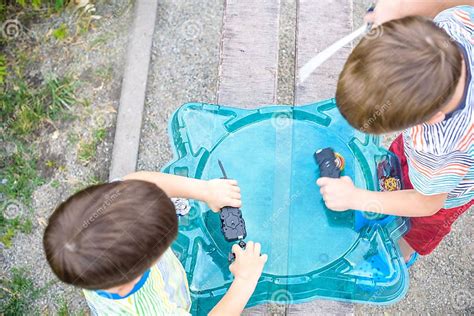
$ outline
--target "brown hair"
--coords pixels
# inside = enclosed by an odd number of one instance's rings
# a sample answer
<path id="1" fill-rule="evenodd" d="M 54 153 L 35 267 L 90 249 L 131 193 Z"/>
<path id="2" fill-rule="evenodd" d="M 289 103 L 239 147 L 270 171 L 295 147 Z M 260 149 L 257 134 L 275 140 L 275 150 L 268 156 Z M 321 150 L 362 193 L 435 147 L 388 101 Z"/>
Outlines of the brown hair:
<path id="1" fill-rule="evenodd" d="M 428 120 L 448 102 L 453 95 L 461 75 L 462 59 L 460 50 L 447 34 L 430 20 L 416 15 L 387 22 L 373 29 L 355 48 L 348 59 L 339 78 L 336 95 L 336 100 L 341 113 L 353 127 L 369 133 L 381 133 L 400 130 L 419 124 Z"/>
<path id="2" fill-rule="evenodd" d="M 51 216 L 43 237 L 43 241 L 46 257 L 53 271 L 62 281 L 85 289 L 105 289 L 128 283 L 141 275 L 165 252 L 177 235 L 177 217 L 173 203 L 161 189 L 152 183 L 136 180 L 125 181 L 91 186 L 73 195 L 60 205 Z"/>

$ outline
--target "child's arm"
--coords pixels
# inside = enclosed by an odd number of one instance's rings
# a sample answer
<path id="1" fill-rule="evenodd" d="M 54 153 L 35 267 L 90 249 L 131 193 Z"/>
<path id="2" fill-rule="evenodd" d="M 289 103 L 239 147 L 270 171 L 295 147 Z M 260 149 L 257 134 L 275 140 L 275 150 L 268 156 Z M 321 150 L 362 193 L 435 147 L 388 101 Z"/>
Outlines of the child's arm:
<path id="1" fill-rule="evenodd" d="M 434 18 L 438 13 L 451 7 L 462 5 L 474 5 L 474 0 L 433 0 L 429 1 L 411 0 L 378 0 L 374 12 L 367 14 L 366 19 L 367 22 L 372 22 L 376 25 L 379 25 L 387 21 L 413 15 L 419 15 Z"/>
<path id="2" fill-rule="evenodd" d="M 424 195 L 414 190 L 405 190 L 389 192 L 375 192 L 362 189 L 356 188 L 350 178 L 345 176 L 339 179 L 323 178 L 318 179 L 317 183 L 320 187 L 321 194 L 328 208 L 337 211 L 343 211 L 352 209 L 391 215 L 414 217 L 430 216 L 438 211 L 442 208 L 447 197 L 447 193 L 432 195 Z"/>
<path id="3" fill-rule="evenodd" d="M 261 244 L 249 241 L 244 251 L 238 245 L 234 245 L 232 249 L 235 254 L 236 258 L 234 262 L 229 268 L 234 276 L 234 280 L 226 294 L 211 311 L 208 315 L 215 316 L 227 316 L 240 315 L 255 289 L 257 283 L 267 259 L 267 254 L 261 255 Z"/>
<path id="4" fill-rule="evenodd" d="M 206 202 L 213 211 L 218 212 L 223 206 L 241 207 L 241 198 L 240 189 L 236 180 L 224 179 L 203 180 L 155 172 L 150 172 L 142 171 L 133 173 L 124 177 L 123 180 L 141 180 L 153 183 L 160 187 L 169 197 L 179 197 L 200 200 Z"/>

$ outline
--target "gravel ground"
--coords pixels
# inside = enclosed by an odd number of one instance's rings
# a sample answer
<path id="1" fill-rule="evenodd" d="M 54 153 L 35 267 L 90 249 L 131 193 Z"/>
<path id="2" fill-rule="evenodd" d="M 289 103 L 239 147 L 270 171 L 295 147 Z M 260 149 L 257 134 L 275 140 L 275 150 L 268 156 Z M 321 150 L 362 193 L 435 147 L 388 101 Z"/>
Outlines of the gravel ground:
<path id="1" fill-rule="evenodd" d="M 168 142 L 167 129 L 168 119 L 177 108 L 184 103 L 196 101 L 203 102 L 216 103 L 220 39 L 224 0 L 211 0 L 183 1 L 163 0 L 158 3 L 158 12 L 152 51 L 152 60 L 148 83 L 144 117 L 139 154 L 138 170 L 159 170 L 172 156 Z M 196 11 L 196 7 L 202 8 Z"/>
<path id="2" fill-rule="evenodd" d="M 42 243 L 42 235 L 47 219 L 57 205 L 79 188 L 93 182 L 107 179 L 111 153 L 116 110 L 118 106 L 123 65 L 127 40 L 128 28 L 131 23 L 133 4 L 132 0 L 97 1 L 95 14 L 102 17 L 87 34 L 79 36 L 71 36 L 63 42 L 55 42 L 49 34 L 50 30 L 64 23 L 73 28 L 76 24 L 76 18 L 69 10 L 38 23 L 28 24 L 29 36 L 22 36 L 7 49 L 20 48 L 28 53 L 33 60 L 29 75 L 43 77 L 53 73 L 59 76 L 69 74 L 80 83 L 76 94 L 79 99 L 89 100 L 89 106 L 74 106 L 75 119 L 67 122 L 58 122 L 54 128 L 46 127 L 41 130 L 36 142 L 41 152 L 41 161 L 54 160 L 57 167 L 53 172 L 47 171 L 44 165 L 38 164 L 41 173 L 48 173 L 47 183 L 41 186 L 34 192 L 32 204 L 33 214 L 33 231 L 29 234 L 19 234 L 14 238 L 12 247 L 2 251 L 0 264 L 3 278 L 10 278 L 12 267 L 25 268 L 28 276 L 32 278 L 37 289 L 47 286 L 47 290 L 32 304 L 40 314 L 55 314 L 63 301 L 67 302 L 70 312 L 75 314 L 81 311 L 87 311 L 86 305 L 79 290 L 56 281 L 44 257 Z M 77 155 L 78 143 L 83 139 L 89 139 L 96 128 L 106 128 L 107 135 L 104 141 L 98 145 L 96 156 L 88 163 L 79 162 Z"/>

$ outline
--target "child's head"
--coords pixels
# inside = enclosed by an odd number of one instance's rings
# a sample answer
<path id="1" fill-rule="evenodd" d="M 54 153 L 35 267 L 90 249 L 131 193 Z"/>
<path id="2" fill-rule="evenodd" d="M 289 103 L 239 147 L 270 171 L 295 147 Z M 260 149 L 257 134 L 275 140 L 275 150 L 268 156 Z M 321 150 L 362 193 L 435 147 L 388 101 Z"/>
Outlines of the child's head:
<path id="1" fill-rule="evenodd" d="M 92 186 L 73 195 L 59 206 L 50 217 L 43 241 L 47 259 L 53 271 L 62 281 L 86 289 L 107 289 L 134 281 L 141 275 L 165 252 L 177 235 L 177 217 L 173 203 L 163 191 L 152 183 L 136 180 L 124 181 Z"/>
<path id="2" fill-rule="evenodd" d="M 365 132 L 376 134 L 400 130 L 428 121 L 436 114 L 444 110 L 456 91 L 462 71 L 462 54 L 456 43 L 441 29 L 428 19 L 412 16 L 384 23 L 373 32 L 376 36 L 365 36 L 355 48 L 348 59 L 340 76 L 337 88 L 336 99 L 340 111 L 352 126 Z"/>

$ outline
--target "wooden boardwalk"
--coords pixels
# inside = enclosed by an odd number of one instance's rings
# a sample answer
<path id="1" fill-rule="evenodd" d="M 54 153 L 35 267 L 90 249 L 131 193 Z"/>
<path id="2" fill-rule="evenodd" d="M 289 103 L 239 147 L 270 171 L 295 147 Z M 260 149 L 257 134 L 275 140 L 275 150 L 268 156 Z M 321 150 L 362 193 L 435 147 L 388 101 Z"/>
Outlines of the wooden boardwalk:
<path id="1" fill-rule="evenodd" d="M 292 4 L 277 0 L 256 1 L 252 0 L 228 0 L 224 9 L 223 27 L 220 57 L 218 99 L 218 104 L 238 106 L 246 108 L 256 108 L 262 105 L 275 104 L 281 99 L 288 99 L 288 93 L 296 106 L 334 96 L 337 77 L 350 48 L 345 48 L 322 66 L 301 85 L 296 84 L 297 76 L 295 70 L 309 60 L 317 52 L 352 31 L 352 2 L 345 0 L 323 1 L 301 0 Z M 342 315 L 353 314 L 353 304 L 316 300 L 308 303 L 283 305 L 267 304 L 247 309 L 243 315 Z M 289 87 L 283 88 L 279 86 L 285 84 L 285 80 L 279 80 L 279 73 L 285 65 L 279 58 L 283 58 L 279 51 L 279 39 L 285 35 L 294 39 L 294 48 L 287 44 L 286 50 L 293 49 L 294 60 L 285 61 L 293 66 L 292 73 L 281 73 L 280 77 L 285 75 L 293 79 Z M 283 5 L 295 10 L 294 14 L 280 14 Z M 296 17 L 296 23 L 288 20 Z"/>

